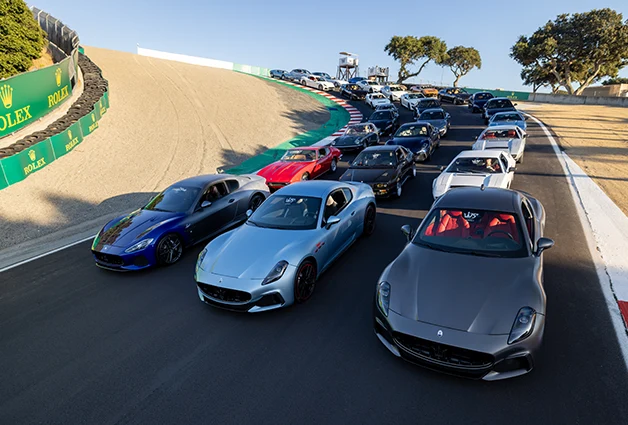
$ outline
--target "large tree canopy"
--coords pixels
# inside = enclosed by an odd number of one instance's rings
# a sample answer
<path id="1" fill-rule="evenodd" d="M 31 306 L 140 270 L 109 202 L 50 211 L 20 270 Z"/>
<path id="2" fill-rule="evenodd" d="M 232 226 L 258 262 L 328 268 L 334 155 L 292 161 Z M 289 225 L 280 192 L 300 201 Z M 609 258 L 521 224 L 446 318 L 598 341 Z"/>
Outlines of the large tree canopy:
<path id="1" fill-rule="evenodd" d="M 444 59 L 441 63 L 444 66 L 448 66 L 451 70 L 455 77 L 453 84 L 456 88 L 461 77 L 466 75 L 474 68 L 480 69 L 482 64 L 480 54 L 475 48 L 460 46 L 456 46 L 449 50 L 448 50 Z"/>
<path id="2" fill-rule="evenodd" d="M 525 66 L 521 72 L 521 76 L 524 85 L 528 85 L 533 87 L 533 91 L 535 94 L 540 87 L 551 87 L 552 93 L 557 93 L 560 86 L 555 76 L 548 67 L 539 67 L 534 64 L 533 65 Z"/>
<path id="3" fill-rule="evenodd" d="M 389 43 L 385 47 L 385 51 L 401 64 L 398 75 L 398 83 L 402 83 L 406 80 L 412 77 L 418 76 L 427 64 L 431 61 L 440 64 L 446 57 L 447 47 L 444 41 L 436 37 L 430 36 L 425 36 L 418 38 L 414 36 L 393 36 Z M 408 67 L 416 63 L 420 63 L 418 70 L 415 73 L 410 71 Z"/>
<path id="4" fill-rule="evenodd" d="M 614 78 L 609 78 L 602 82 L 602 85 L 607 85 L 624 84 L 628 84 L 628 78 L 618 77 Z"/>
<path id="5" fill-rule="evenodd" d="M 0 0 L 0 78 L 6 78 L 28 70 L 32 65 L 34 59 L 38 59 L 46 42 L 45 34 L 36 21 L 24 0 Z"/>
<path id="6" fill-rule="evenodd" d="M 583 13 L 559 15 L 554 21 L 550 21 L 528 37 L 523 35 L 511 49 L 511 57 L 525 67 L 535 67 L 547 70 L 553 74 L 560 85 L 566 89 L 569 94 L 579 95 L 589 85 L 606 76 L 615 77 L 620 69 L 628 63 L 628 23 L 623 21 L 622 15 L 613 10 L 606 8 Z M 578 84 L 577 88 L 572 87 L 574 83 Z"/>

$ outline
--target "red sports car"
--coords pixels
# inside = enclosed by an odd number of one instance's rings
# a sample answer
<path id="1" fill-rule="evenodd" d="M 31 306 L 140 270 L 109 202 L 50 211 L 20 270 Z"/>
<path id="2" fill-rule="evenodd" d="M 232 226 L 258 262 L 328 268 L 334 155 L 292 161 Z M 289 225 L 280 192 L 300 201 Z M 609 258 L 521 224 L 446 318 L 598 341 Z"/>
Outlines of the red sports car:
<path id="1" fill-rule="evenodd" d="M 341 150 L 330 146 L 325 147 L 309 147 L 295 148 L 287 150 L 280 160 L 269 165 L 260 170 L 257 174 L 265 178 L 270 190 L 274 191 L 291 183 L 306 180 L 314 179 L 329 171 L 336 172 L 338 160 L 341 156 Z"/>

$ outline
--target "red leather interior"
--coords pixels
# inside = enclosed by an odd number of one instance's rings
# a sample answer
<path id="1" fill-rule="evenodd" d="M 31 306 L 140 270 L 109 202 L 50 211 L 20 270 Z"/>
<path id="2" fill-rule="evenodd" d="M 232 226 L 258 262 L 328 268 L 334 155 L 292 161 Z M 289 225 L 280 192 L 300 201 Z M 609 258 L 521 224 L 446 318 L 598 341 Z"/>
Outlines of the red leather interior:
<path id="1" fill-rule="evenodd" d="M 508 233 L 513 236 L 514 240 L 518 243 L 518 233 L 514 217 L 509 214 L 497 214 L 489 223 L 488 227 L 485 232 L 486 236 L 487 236 L 493 232 L 499 231 Z M 506 238 L 509 236 L 504 233 L 495 233 L 490 237 L 502 237 Z"/>
<path id="2" fill-rule="evenodd" d="M 470 227 L 469 223 L 462 215 L 462 211 L 449 211 L 444 214 L 437 223 L 430 224 L 426 230 L 426 236 L 436 236 L 449 237 L 464 238 L 469 237 Z M 435 232 L 434 229 L 434 224 L 437 224 Z"/>

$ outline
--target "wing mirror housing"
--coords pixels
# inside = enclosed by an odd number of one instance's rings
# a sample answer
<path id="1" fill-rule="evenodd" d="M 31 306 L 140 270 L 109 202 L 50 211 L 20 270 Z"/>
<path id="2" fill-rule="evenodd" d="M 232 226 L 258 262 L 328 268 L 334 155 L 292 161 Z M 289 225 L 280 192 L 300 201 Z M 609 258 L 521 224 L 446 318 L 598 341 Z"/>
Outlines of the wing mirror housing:
<path id="1" fill-rule="evenodd" d="M 401 232 L 406 236 L 407 242 L 410 242 L 412 239 L 414 235 L 414 231 L 410 225 L 403 225 L 401 228 Z"/>
<path id="2" fill-rule="evenodd" d="M 517 103 L 513 103 L 513 106 L 517 106 Z"/>
<path id="3" fill-rule="evenodd" d="M 445 166 L 443 165 L 444 166 L 440 166 L 439 169 L 441 172 L 445 170 Z"/>
<path id="4" fill-rule="evenodd" d="M 474 138 L 472 139 L 477 140 L 478 138 L 478 136 L 474 136 Z"/>
<path id="5" fill-rule="evenodd" d="M 542 252 L 553 247 L 555 243 L 552 239 L 544 237 L 541 237 L 537 242 L 537 248 L 536 255 L 539 256 L 543 253 Z"/>
<path id="6" fill-rule="evenodd" d="M 203 201 L 201 204 L 201 209 L 204 209 L 212 205 L 212 203 L 208 201 Z"/>
<path id="7" fill-rule="evenodd" d="M 246 214 L 247 218 L 251 216 L 253 214 L 253 210 L 252 209 L 248 209 L 246 212 Z"/>
<path id="8" fill-rule="evenodd" d="M 508 172 L 514 172 L 516 171 L 516 167 L 510 167 L 508 170 Z"/>
<path id="9" fill-rule="evenodd" d="M 341 221 L 339 217 L 335 216 L 330 216 L 326 221 L 326 228 L 329 229 L 334 225 L 338 224 Z"/>

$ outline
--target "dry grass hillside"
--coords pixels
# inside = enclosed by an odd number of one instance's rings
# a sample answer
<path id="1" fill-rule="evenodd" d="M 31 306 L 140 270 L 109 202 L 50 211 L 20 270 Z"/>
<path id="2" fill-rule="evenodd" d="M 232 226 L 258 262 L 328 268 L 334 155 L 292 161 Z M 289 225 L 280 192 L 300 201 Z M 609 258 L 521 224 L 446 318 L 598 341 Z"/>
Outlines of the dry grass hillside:
<path id="1" fill-rule="evenodd" d="M 37 238 L 37 245 L 98 227 L 113 215 L 140 205 L 156 192 L 175 181 L 198 174 L 215 172 L 217 167 L 234 165 L 251 156 L 303 132 L 317 128 L 329 119 L 326 108 L 307 95 L 254 77 L 233 72 L 144 57 L 133 54 L 87 47 L 85 52 L 102 70 L 110 85 L 110 109 L 100 123 L 100 128 L 72 152 L 20 183 L 0 191 L 0 250 L 22 244 L 16 248 L 25 249 Z"/>

